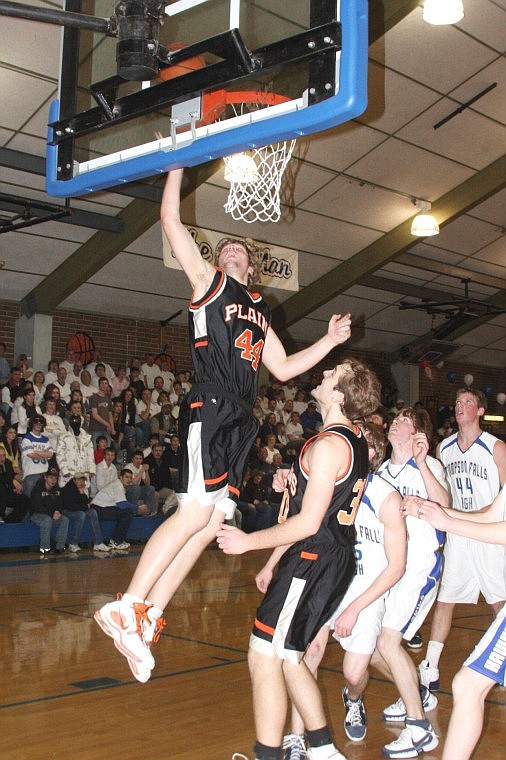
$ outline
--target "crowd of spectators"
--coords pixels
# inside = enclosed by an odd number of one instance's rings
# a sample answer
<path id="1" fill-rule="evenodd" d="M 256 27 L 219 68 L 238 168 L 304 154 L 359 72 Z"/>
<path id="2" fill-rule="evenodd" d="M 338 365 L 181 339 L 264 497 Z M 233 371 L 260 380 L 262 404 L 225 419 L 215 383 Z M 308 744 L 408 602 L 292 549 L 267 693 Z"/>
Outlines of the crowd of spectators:
<path id="1" fill-rule="evenodd" d="M 0 342 L 0 523 L 30 519 L 41 528 L 40 553 L 47 553 L 53 521 L 57 521 L 56 550 L 79 551 L 79 538 L 85 518 L 89 519 L 95 540 L 94 547 L 109 548 L 101 538 L 100 519 L 115 519 L 117 523 L 110 547 L 127 549 L 126 533 L 133 515 L 170 514 L 177 506 L 176 496 L 182 457 L 179 443 L 178 424 L 181 400 L 191 387 L 191 373 L 185 369 L 174 374 L 166 362 L 156 363 L 154 353 L 132 358 L 129 364 L 113 368 L 95 351 L 91 362 L 84 366 L 71 350 L 62 361 L 50 360 L 46 371 L 32 369 L 23 353 L 11 367 L 5 359 L 5 344 Z M 236 520 L 247 532 L 271 525 L 276 521 L 280 496 L 271 488 L 275 470 L 288 467 L 300 452 L 306 440 L 320 430 L 323 419 L 310 392 L 322 379 L 316 372 L 307 379 L 295 378 L 284 384 L 272 378 L 270 384 L 260 386 L 253 412 L 259 423 L 258 435 L 247 462 Z M 388 390 L 382 405 L 370 419 L 386 432 L 392 419 L 406 404 Z M 432 447 L 456 430 L 452 407 L 447 407 L 432 440 Z"/>

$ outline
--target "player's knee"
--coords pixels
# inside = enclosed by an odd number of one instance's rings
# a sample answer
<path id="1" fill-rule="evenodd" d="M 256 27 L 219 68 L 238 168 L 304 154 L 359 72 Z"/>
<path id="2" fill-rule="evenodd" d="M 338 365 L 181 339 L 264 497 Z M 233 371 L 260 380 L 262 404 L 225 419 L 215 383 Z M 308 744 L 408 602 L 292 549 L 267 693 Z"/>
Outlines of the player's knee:
<path id="1" fill-rule="evenodd" d="M 455 675 L 452 681 L 452 692 L 454 700 L 459 700 L 467 691 L 467 682 L 466 675 L 465 671 L 461 668 Z"/>
<path id="2" fill-rule="evenodd" d="M 362 666 L 358 666 L 358 663 L 348 662 L 347 664 L 346 659 L 343 663 L 343 674 L 346 681 L 348 685 L 352 687 L 356 687 L 360 686 L 363 682 L 366 672 Z"/>

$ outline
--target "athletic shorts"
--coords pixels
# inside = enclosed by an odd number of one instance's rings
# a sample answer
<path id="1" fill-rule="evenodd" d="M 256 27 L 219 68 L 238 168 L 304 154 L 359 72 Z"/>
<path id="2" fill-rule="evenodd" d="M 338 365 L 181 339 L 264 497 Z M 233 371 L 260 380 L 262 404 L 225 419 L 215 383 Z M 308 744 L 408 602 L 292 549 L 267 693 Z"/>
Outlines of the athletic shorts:
<path id="1" fill-rule="evenodd" d="M 386 601 L 386 607 L 382 625 L 393 630 L 401 632 L 405 640 L 409 641 L 420 628 L 436 599 L 439 582 L 442 570 L 442 555 L 438 552 L 434 552 L 430 558 L 432 566 L 408 567 L 402 578 L 391 588 Z"/>
<path id="2" fill-rule="evenodd" d="M 334 630 L 334 622 L 350 604 L 369 587 L 375 579 L 371 578 L 367 579 L 357 576 L 352 582 L 339 606 L 328 621 L 332 634 L 344 650 L 359 654 L 369 655 L 373 653 L 376 647 L 376 641 L 381 631 L 383 618 L 385 613 L 388 591 L 361 611 L 358 616 L 351 634 L 346 637 L 339 637 Z"/>
<path id="3" fill-rule="evenodd" d="M 506 604 L 499 613 L 494 621 L 464 663 L 464 665 L 473 670 L 502 685 L 506 685 Z"/>
<path id="4" fill-rule="evenodd" d="M 447 603 L 467 603 L 476 604 L 481 591 L 486 601 L 490 604 L 506 600 L 506 581 L 505 577 L 506 557 L 504 546 L 485 543 L 448 533 L 444 551 L 444 568 L 438 600 Z"/>
<path id="5" fill-rule="evenodd" d="M 334 544 L 320 544 L 308 542 L 301 542 L 291 547 L 281 559 L 277 574 L 271 583 L 257 612 L 249 644 L 251 649 L 268 656 L 276 656 L 296 664 L 300 663 L 307 647 L 341 601 L 355 573 L 355 559 L 353 545 L 341 546 Z"/>
<path id="6" fill-rule="evenodd" d="M 214 505 L 225 513 L 226 520 L 233 517 L 239 496 L 245 463 L 255 439 L 259 426 L 245 402 L 207 384 L 194 385 L 183 401 L 179 421 L 181 444 L 184 455 L 181 479 L 181 491 L 177 497 L 181 503 L 196 500 L 203 506 Z"/>

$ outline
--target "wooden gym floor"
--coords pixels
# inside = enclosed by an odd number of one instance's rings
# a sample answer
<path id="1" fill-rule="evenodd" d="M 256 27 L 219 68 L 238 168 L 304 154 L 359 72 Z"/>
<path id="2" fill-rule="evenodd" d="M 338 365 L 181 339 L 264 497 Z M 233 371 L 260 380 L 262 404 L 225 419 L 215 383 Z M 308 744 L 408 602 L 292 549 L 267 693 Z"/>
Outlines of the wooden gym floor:
<path id="1" fill-rule="evenodd" d="M 207 550 L 167 611 L 168 625 L 155 650 L 157 665 L 151 680 L 143 686 L 134 680 L 124 659 L 92 620 L 93 611 L 124 589 L 136 564 L 141 547 L 133 547 L 128 556 L 97 556 L 88 551 L 77 555 L 40 560 L 35 552 L 0 552 L 0 626 L 1 646 L 0 757 L 15 760 L 93 759 L 174 758 L 181 760 L 229 760 L 235 751 L 250 756 L 254 737 L 246 654 L 252 617 L 260 596 L 252 581 L 266 554 L 226 557 L 215 549 Z M 397 735 L 402 727 L 383 723 L 380 710 L 398 697 L 393 686 L 373 673 L 365 696 L 369 722 L 367 739 L 358 745 L 347 741 L 343 728 L 341 650 L 336 643 L 329 644 L 320 679 L 336 743 L 350 760 L 364 760 L 381 757 L 381 746 Z M 451 707 L 451 678 L 491 620 L 485 603 L 458 607 L 451 636 L 443 653 L 439 707 L 429 715 L 439 735 L 444 736 Z M 487 703 L 485 731 L 474 758 L 503 759 L 506 718 L 506 689 L 494 688 Z M 441 747 L 424 757 L 434 760 L 441 757 Z M 423 650 L 412 655 L 417 662 L 422 659 Z M 422 633 L 428 638 L 427 624 Z"/>

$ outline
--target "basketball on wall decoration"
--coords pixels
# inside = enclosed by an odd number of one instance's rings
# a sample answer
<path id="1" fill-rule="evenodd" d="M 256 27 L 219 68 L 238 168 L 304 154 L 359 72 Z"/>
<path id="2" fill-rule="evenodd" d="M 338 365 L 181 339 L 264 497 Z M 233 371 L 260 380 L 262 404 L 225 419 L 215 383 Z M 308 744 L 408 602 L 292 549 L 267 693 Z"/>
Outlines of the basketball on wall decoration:
<path id="1" fill-rule="evenodd" d="M 95 348 L 94 341 L 91 336 L 83 332 L 77 332 L 68 340 L 66 347 L 66 351 L 73 351 L 76 355 L 78 359 L 84 366 L 92 361 Z"/>

